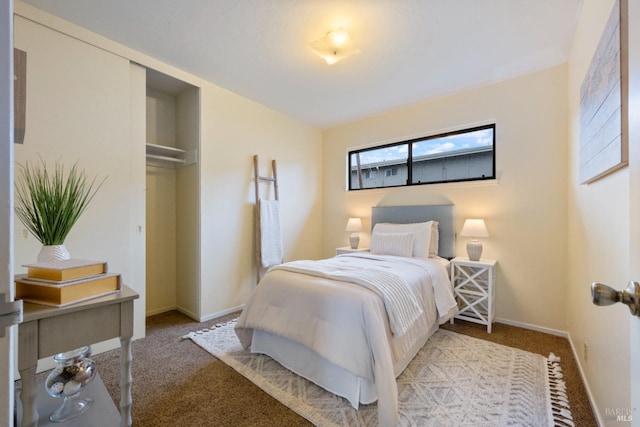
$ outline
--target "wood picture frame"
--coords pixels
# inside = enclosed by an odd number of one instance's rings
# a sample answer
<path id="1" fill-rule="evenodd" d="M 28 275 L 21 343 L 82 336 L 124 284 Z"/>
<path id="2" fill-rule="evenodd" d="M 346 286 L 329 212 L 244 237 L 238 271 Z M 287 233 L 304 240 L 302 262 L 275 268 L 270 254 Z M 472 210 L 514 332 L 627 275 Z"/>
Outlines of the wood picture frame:
<path id="1" fill-rule="evenodd" d="M 589 184 L 629 164 L 628 163 L 628 0 L 616 0 L 581 87 L 580 98 L 579 184 Z"/>
<path id="2" fill-rule="evenodd" d="M 23 144 L 26 130 L 26 72 L 27 52 L 14 48 L 14 143 Z"/>

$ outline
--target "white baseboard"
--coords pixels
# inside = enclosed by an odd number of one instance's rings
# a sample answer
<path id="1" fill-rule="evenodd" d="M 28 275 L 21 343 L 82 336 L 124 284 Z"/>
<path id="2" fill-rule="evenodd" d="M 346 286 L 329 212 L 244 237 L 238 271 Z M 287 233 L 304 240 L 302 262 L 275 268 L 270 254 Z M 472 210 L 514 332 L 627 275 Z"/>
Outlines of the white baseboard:
<path id="1" fill-rule="evenodd" d="M 577 364 L 580 375 L 588 397 L 591 408 L 595 416 L 598 426 L 605 426 L 604 422 L 594 402 L 594 398 L 586 378 L 581 361 L 573 341 L 569 334 L 568 338 L 573 354 Z"/>
<path id="2" fill-rule="evenodd" d="M 243 303 L 242 305 L 222 311 L 218 312 L 205 316 L 201 317 L 199 321 L 203 322 L 218 318 L 243 309 L 245 305 Z"/>
<path id="3" fill-rule="evenodd" d="M 563 337 L 568 339 L 574 358 L 578 367 L 579 373 L 585 388 L 589 401 L 592 410 L 596 419 L 598 426 L 603 426 L 605 425 L 598 410 L 594 403 L 594 398 L 587 381 L 579 355 L 569 333 L 567 332 L 538 326 L 509 320 L 497 318 L 493 320 L 497 323 L 503 323 L 509 325 L 537 331 L 557 336 Z"/>
<path id="4" fill-rule="evenodd" d="M 197 321 L 202 322 L 207 321 L 221 317 L 234 312 L 242 310 L 244 307 L 244 303 L 242 305 L 208 315 L 207 316 L 199 317 L 193 312 L 182 307 L 176 306 L 158 309 L 145 313 L 146 317 L 174 310 L 176 310 Z"/>
<path id="5" fill-rule="evenodd" d="M 169 311 L 176 310 L 176 306 L 169 306 L 171 307 L 160 308 L 145 312 L 145 317 L 149 317 L 154 315 L 164 313 Z"/>
<path id="6" fill-rule="evenodd" d="M 191 311 L 182 307 L 179 307 L 179 306 L 174 309 L 185 315 L 196 321 L 200 321 L 197 315 Z"/>
<path id="7" fill-rule="evenodd" d="M 568 334 L 566 331 L 562 331 L 530 324 L 499 318 L 495 318 L 493 322 L 506 324 L 512 326 L 520 327 L 526 329 L 532 330 L 549 334 L 566 338 L 568 338 Z"/>

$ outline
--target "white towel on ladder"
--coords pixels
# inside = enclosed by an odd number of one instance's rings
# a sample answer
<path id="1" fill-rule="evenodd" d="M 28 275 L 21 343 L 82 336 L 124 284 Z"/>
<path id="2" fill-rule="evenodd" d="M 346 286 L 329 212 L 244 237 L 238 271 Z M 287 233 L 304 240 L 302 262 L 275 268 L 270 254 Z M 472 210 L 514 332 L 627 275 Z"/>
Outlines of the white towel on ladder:
<path id="1" fill-rule="evenodd" d="M 279 201 L 275 200 L 263 200 L 259 199 L 258 203 L 258 207 L 260 214 L 260 228 L 261 234 L 260 239 L 261 259 L 262 267 L 266 268 L 274 265 L 281 264 L 283 260 L 283 248 L 281 232 L 281 228 L 279 210 Z"/>

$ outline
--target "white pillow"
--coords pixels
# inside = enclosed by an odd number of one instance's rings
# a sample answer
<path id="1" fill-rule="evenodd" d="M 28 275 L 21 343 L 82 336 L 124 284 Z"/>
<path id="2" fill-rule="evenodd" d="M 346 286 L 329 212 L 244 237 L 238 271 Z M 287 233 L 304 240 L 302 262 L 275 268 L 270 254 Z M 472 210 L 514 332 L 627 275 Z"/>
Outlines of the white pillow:
<path id="1" fill-rule="evenodd" d="M 428 258 L 429 256 L 431 243 L 432 225 L 433 221 L 428 222 L 404 224 L 386 223 L 379 223 L 374 226 L 373 233 L 413 233 L 413 246 L 412 257 L 419 258 Z"/>
<path id="2" fill-rule="evenodd" d="M 385 233 L 373 232 L 370 243 L 370 252 L 374 254 L 399 256 L 406 257 L 411 257 L 413 249 L 413 241 L 414 237 L 413 233 Z"/>
<path id="3" fill-rule="evenodd" d="M 429 250 L 429 257 L 437 257 L 439 249 L 439 225 L 438 221 L 429 221 L 432 223 L 431 232 L 431 238 Z"/>

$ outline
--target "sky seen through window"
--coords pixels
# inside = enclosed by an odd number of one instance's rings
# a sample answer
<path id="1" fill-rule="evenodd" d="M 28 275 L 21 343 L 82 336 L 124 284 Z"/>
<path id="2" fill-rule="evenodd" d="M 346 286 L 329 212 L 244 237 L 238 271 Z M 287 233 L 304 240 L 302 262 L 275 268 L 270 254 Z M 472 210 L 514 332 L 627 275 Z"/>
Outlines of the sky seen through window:
<path id="1" fill-rule="evenodd" d="M 493 129 L 483 129 L 472 132 L 450 135 L 442 137 L 426 139 L 413 142 L 413 157 L 417 156 L 456 151 L 466 149 L 489 146 L 493 144 Z M 360 161 L 361 165 L 389 161 L 395 161 L 408 158 L 408 143 L 395 146 L 368 151 L 360 152 Z"/>

